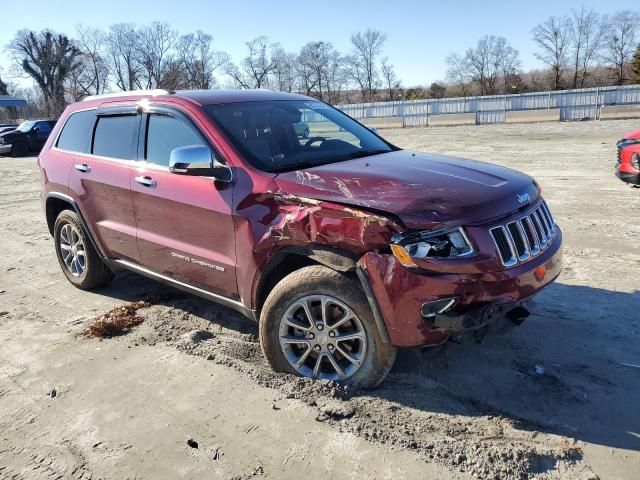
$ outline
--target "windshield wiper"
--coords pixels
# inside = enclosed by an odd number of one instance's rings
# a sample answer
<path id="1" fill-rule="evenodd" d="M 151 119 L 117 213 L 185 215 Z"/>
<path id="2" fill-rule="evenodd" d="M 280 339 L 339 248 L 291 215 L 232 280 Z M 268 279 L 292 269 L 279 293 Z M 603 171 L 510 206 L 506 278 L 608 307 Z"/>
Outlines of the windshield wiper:
<path id="1" fill-rule="evenodd" d="M 284 165 L 281 165 L 270 170 L 273 173 L 280 173 L 292 170 L 296 168 L 311 168 L 322 165 L 340 162 L 348 160 L 366 157 L 391 152 L 394 150 L 378 149 L 380 150 L 360 151 L 353 152 L 349 154 L 333 157 L 328 157 L 316 159 L 315 161 L 301 160 L 290 162 Z"/>
<path id="2" fill-rule="evenodd" d="M 381 149 L 379 150 L 357 151 L 338 158 L 341 160 L 344 160 L 361 158 L 385 153 L 389 153 L 393 150 L 387 150 Z"/>

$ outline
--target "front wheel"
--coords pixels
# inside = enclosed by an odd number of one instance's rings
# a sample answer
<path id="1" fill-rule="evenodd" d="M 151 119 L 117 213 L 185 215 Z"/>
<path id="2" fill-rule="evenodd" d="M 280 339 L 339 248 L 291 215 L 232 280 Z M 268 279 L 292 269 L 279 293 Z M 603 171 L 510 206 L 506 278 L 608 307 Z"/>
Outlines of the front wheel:
<path id="1" fill-rule="evenodd" d="M 16 157 L 21 157 L 26 156 L 29 152 L 28 145 L 24 142 L 20 141 L 13 144 L 11 150 L 11 156 L 15 158 Z"/>
<path id="2" fill-rule="evenodd" d="M 260 339 L 263 353 L 274 370 L 313 378 L 337 381 L 361 388 L 374 388 L 382 382 L 392 368 L 396 354 L 396 349 L 383 341 L 375 323 L 367 300 L 357 280 L 323 266 L 309 266 L 296 271 L 284 278 L 269 295 L 260 316 Z"/>

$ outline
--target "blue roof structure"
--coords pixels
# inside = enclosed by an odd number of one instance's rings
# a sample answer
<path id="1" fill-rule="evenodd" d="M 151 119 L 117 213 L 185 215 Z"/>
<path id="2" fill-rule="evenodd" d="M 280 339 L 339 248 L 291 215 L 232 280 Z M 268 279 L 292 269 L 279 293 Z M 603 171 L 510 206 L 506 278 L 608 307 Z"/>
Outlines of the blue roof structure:
<path id="1" fill-rule="evenodd" d="M 4 95 L 0 95 L 0 107 L 23 107 L 27 104 L 26 100 L 10 96 Z"/>

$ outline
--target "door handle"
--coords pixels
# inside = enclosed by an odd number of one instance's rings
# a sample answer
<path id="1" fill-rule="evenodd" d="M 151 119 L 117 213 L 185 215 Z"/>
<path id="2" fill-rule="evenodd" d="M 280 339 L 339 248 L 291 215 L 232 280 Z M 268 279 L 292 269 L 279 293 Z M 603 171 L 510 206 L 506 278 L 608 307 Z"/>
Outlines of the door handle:
<path id="1" fill-rule="evenodd" d="M 137 176 L 136 178 L 135 176 L 135 181 L 140 184 L 147 187 L 154 187 L 158 184 L 151 177 L 145 176 Z"/>
<path id="2" fill-rule="evenodd" d="M 81 172 L 87 173 L 91 171 L 91 168 L 86 164 L 75 164 L 74 167 L 77 170 Z"/>

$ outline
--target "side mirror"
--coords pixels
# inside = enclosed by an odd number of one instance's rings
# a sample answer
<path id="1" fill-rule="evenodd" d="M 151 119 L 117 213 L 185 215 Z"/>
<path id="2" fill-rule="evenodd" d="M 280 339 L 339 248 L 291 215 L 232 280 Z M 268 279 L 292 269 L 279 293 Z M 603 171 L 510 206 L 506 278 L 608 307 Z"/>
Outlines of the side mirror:
<path id="1" fill-rule="evenodd" d="M 169 168 L 170 172 L 177 174 L 196 176 L 204 176 L 213 177 L 215 180 L 223 182 L 230 182 L 232 178 L 232 174 L 231 169 L 227 166 L 214 159 L 211 149 L 203 145 L 191 145 L 173 149 L 170 155 Z"/>
<path id="2" fill-rule="evenodd" d="M 32 128 L 32 132 L 37 133 L 40 129 L 40 127 L 36 126 L 35 126 Z"/>
<path id="3" fill-rule="evenodd" d="M 378 129 L 375 127 L 367 127 L 370 131 L 377 134 L 378 133 Z"/>

